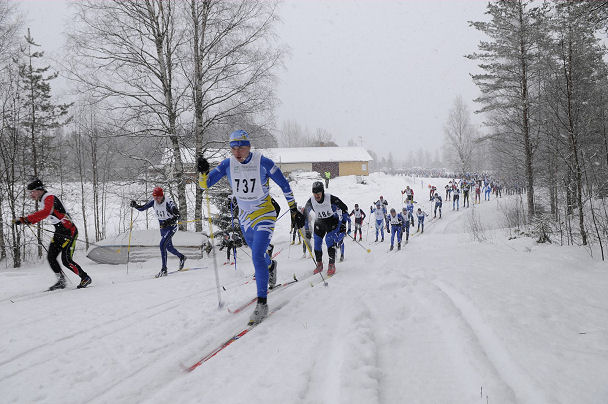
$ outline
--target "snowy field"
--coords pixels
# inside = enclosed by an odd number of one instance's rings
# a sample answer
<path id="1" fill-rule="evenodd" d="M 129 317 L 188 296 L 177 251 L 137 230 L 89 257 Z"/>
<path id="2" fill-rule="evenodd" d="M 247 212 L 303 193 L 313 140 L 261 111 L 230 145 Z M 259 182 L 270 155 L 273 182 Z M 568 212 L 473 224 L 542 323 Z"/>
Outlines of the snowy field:
<path id="1" fill-rule="evenodd" d="M 443 218 L 427 222 L 424 234 L 415 234 L 401 252 L 388 252 L 390 235 L 383 243 L 373 243 L 373 229 L 363 226 L 364 248 L 347 239 L 345 261 L 337 264 L 337 273 L 324 288 L 318 276 L 308 277 L 314 268 L 310 258 L 302 258 L 302 245 L 289 245 L 289 218 L 279 220 L 273 240 L 277 254 L 279 282 L 290 280 L 294 274 L 303 281 L 269 295 L 270 307 L 283 306 L 260 325 L 189 374 L 184 370 L 245 326 L 253 306 L 236 315 L 219 308 L 212 261 L 190 259 L 186 267 L 200 268 L 155 280 L 161 257 L 130 264 L 128 276 L 123 265 L 94 264 L 80 252 L 74 257 L 94 279 L 89 289 L 40 292 L 55 281 L 46 261 L 17 270 L 0 270 L 0 402 L 7 403 L 398 403 L 608 403 L 608 268 L 581 248 L 538 245 L 529 238 L 508 239 L 499 205 L 510 201 L 505 197 L 455 212 L 445 201 Z M 328 192 L 335 192 L 351 209 L 356 202 L 366 210 L 382 194 L 391 207 L 401 208 L 401 189 L 412 185 L 419 205 L 431 214 L 426 180 L 376 174 L 369 177 L 367 185 L 357 184 L 353 176 L 333 179 Z M 223 264 L 224 252 L 217 253 L 223 302 L 232 309 L 255 296 L 255 283 L 250 281 L 253 268 L 244 249 L 238 255 L 237 267 Z M 487 242 L 476 243 L 466 229 L 473 210 L 486 228 Z M 311 180 L 292 184 L 300 205 L 310 194 Z M 274 186 L 273 194 L 286 210 L 286 202 Z M 441 191 L 448 180 L 431 180 Z M 177 258 L 170 256 L 169 270 L 177 268 Z"/>

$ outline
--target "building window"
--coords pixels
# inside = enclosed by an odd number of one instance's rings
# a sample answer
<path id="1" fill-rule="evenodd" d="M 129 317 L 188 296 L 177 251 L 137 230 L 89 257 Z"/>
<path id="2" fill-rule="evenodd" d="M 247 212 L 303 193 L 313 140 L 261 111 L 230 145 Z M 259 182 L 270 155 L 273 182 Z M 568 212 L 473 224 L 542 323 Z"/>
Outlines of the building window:
<path id="1" fill-rule="evenodd" d="M 364 164 L 362 164 L 362 171 L 366 171 L 367 170 L 367 166 L 364 162 Z"/>

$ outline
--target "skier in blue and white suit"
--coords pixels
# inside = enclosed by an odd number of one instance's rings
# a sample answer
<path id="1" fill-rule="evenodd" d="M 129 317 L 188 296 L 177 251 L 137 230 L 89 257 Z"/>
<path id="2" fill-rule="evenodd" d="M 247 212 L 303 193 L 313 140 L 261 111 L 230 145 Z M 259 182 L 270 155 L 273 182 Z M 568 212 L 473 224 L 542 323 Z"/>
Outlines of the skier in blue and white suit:
<path id="1" fill-rule="evenodd" d="M 303 223 L 304 219 L 302 214 L 298 210 L 292 191 L 288 182 L 281 171 L 272 160 L 255 151 L 251 151 L 251 146 L 248 133 L 242 129 L 230 133 L 230 144 L 232 157 L 225 159 L 215 168 L 209 172 L 209 163 L 202 155 L 198 157 L 197 166 L 199 173 L 199 186 L 204 189 L 211 187 L 226 175 L 240 210 L 238 215 L 242 233 L 247 244 L 251 249 L 257 287 L 257 305 L 250 319 L 249 324 L 256 324 L 262 321 L 268 314 L 267 298 L 267 288 L 276 286 L 276 278 L 277 264 L 266 252 L 271 240 L 277 218 L 276 210 L 271 201 L 271 197 L 269 193 L 269 179 L 273 180 L 282 190 L 290 208 L 292 216 L 296 218 L 296 223 Z"/>
<path id="2" fill-rule="evenodd" d="M 304 208 L 304 213 L 307 217 L 311 211 L 315 212 L 316 216 L 314 224 L 314 250 L 316 263 L 316 267 L 313 273 L 319 273 L 323 271 L 322 252 L 322 244 L 324 237 L 329 257 L 329 261 L 327 274 L 330 276 L 334 275 L 336 271 L 335 264 L 335 249 L 338 239 L 340 220 L 335 212 L 337 208 L 343 212 L 347 212 L 348 208 L 338 197 L 325 191 L 322 182 L 317 181 L 313 183 L 312 190 L 313 195 L 307 202 Z"/>
<path id="3" fill-rule="evenodd" d="M 410 226 L 413 225 L 414 218 L 412 213 L 413 211 L 413 204 L 412 206 L 412 210 L 409 210 L 407 207 L 403 207 L 402 210 L 401 214 L 404 220 L 403 225 L 402 234 L 405 230 L 406 237 L 406 239 L 405 243 L 407 244 L 409 239 L 410 231 Z"/>
<path id="4" fill-rule="evenodd" d="M 384 223 L 386 212 L 384 206 L 382 206 L 380 201 L 376 201 L 376 207 L 370 207 L 370 212 L 375 215 L 375 223 L 376 237 L 375 242 L 379 241 L 378 240 L 378 233 L 381 232 L 381 242 L 385 241 L 384 240 Z"/>
<path id="5" fill-rule="evenodd" d="M 173 200 L 169 197 L 165 197 L 162 187 L 155 187 L 153 190 L 153 199 L 142 205 L 138 204 L 136 201 L 132 200 L 130 206 L 141 212 L 153 207 L 158 219 L 161 235 L 160 246 L 162 266 L 160 271 L 156 276 L 157 278 L 167 276 L 167 252 L 170 252 L 178 257 L 180 261 L 179 266 L 179 270 L 183 269 L 186 257 L 175 248 L 172 243 L 172 238 L 177 230 L 177 223 L 180 217 L 179 211 Z"/>
<path id="6" fill-rule="evenodd" d="M 401 249 L 402 233 L 403 228 L 403 224 L 405 220 L 401 213 L 397 214 L 395 209 L 391 207 L 390 213 L 386 218 L 386 222 L 387 230 L 391 235 L 391 243 L 390 250 L 393 250 L 394 246 L 394 241 L 395 235 L 397 235 L 398 249 L 399 250 Z"/>

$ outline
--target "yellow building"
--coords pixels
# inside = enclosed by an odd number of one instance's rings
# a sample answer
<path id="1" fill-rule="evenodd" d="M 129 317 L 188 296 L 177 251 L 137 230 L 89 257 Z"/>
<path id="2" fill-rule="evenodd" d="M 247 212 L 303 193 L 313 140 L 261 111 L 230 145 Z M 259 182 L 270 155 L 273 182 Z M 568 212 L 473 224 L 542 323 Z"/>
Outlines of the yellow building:
<path id="1" fill-rule="evenodd" d="M 266 156 L 274 161 L 285 175 L 294 171 L 317 171 L 323 178 L 325 172 L 330 172 L 331 178 L 350 175 L 363 176 L 369 175 L 369 162 L 373 160 L 369 153 L 363 147 L 298 147 L 294 148 L 272 148 L 259 150 Z"/>

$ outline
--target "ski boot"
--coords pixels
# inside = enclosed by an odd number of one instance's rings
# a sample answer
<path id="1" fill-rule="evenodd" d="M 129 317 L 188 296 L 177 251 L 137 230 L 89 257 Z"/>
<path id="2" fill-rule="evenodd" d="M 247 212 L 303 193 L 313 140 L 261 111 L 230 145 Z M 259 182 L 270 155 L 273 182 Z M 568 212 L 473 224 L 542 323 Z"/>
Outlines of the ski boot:
<path id="1" fill-rule="evenodd" d="M 268 248 L 267 249 L 267 253 L 270 258 L 272 258 L 273 254 L 274 246 L 273 244 L 269 244 Z"/>
<path id="2" fill-rule="evenodd" d="M 319 273 L 323 271 L 323 263 L 322 261 L 318 261 L 315 270 L 314 269 L 313 274 L 315 274 Z"/>
<path id="3" fill-rule="evenodd" d="M 329 276 L 333 276 L 336 272 L 335 264 L 331 263 L 328 265 L 328 269 L 327 274 Z"/>
<path id="4" fill-rule="evenodd" d="M 184 269 L 184 265 L 186 260 L 187 259 L 185 255 L 182 255 L 182 256 L 179 261 L 179 269 L 180 271 Z"/>
<path id="5" fill-rule="evenodd" d="M 384 240 L 384 237 L 382 237 L 381 242 L 385 241 Z"/>
<path id="6" fill-rule="evenodd" d="M 362 237 L 361 238 L 360 236 L 359 241 L 362 241 Z"/>
<path id="7" fill-rule="evenodd" d="M 251 316 L 250 317 L 248 324 L 249 326 L 256 325 L 262 322 L 264 318 L 268 315 L 268 305 L 265 303 L 258 302 Z"/>
<path id="8" fill-rule="evenodd" d="M 272 289 L 276 286 L 277 276 L 277 262 L 274 260 L 272 260 L 270 265 L 268 269 L 269 271 L 268 289 Z"/>
<path id="9" fill-rule="evenodd" d="M 394 249 L 394 245 L 391 245 L 390 247 L 390 251 L 392 251 Z"/>
<path id="10" fill-rule="evenodd" d="M 378 242 L 378 237 L 376 237 L 375 242 Z"/>
<path id="11" fill-rule="evenodd" d="M 398 243 L 398 249 L 397 247 L 398 251 L 401 250 L 401 242 Z"/>
<path id="12" fill-rule="evenodd" d="M 344 255 L 341 255 L 339 261 L 342 262 L 344 261 Z"/>
<path id="13" fill-rule="evenodd" d="M 51 291 L 59 289 L 63 289 L 66 287 L 66 283 L 65 278 L 63 274 L 59 274 L 61 275 L 58 275 L 58 279 L 56 283 L 50 287 L 49 288 L 48 290 Z"/>
<path id="14" fill-rule="evenodd" d="M 167 275 L 167 268 L 162 268 L 159 273 L 154 277 L 157 278 L 168 276 Z"/>
<path id="15" fill-rule="evenodd" d="M 81 280 L 80 284 L 78 285 L 77 286 L 78 289 L 82 288 L 86 288 L 92 281 L 92 280 L 89 275 L 85 275 Z"/>

